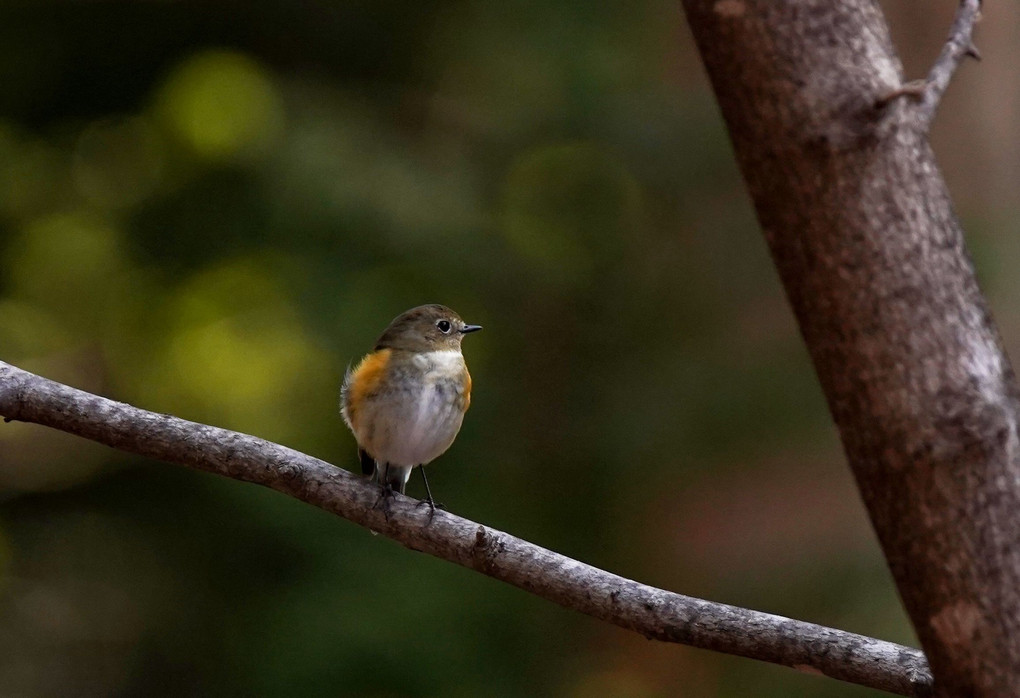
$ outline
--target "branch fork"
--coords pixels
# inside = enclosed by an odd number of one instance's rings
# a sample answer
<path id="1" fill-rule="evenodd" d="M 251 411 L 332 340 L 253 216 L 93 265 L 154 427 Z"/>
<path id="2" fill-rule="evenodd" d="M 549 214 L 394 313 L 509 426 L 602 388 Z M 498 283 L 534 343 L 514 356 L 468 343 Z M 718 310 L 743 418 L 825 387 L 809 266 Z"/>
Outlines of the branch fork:
<path id="1" fill-rule="evenodd" d="M 949 36 L 926 79 L 909 82 L 882 95 L 876 101 L 876 107 L 882 109 L 897 99 L 907 97 L 918 102 L 918 114 L 925 132 L 930 128 L 939 105 L 955 72 L 967 57 L 980 61 L 982 57 L 973 42 L 973 33 L 976 23 L 980 21 L 982 0 L 962 0 L 952 23 Z"/>

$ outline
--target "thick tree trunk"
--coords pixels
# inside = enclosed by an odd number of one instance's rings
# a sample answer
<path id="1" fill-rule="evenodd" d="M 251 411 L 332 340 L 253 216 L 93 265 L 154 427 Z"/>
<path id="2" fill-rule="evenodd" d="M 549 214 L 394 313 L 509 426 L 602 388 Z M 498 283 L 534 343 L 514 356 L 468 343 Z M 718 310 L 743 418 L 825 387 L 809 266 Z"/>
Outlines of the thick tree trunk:
<path id="1" fill-rule="evenodd" d="M 716 93 L 768 244 L 807 344 L 860 489 L 906 607 L 930 661 L 939 696 L 1020 696 L 1020 459 L 1015 378 L 977 285 L 948 193 L 927 140 L 927 99 L 900 98 L 875 106 L 902 85 L 902 72 L 877 2 L 869 0 L 686 0 L 682 1 Z"/>

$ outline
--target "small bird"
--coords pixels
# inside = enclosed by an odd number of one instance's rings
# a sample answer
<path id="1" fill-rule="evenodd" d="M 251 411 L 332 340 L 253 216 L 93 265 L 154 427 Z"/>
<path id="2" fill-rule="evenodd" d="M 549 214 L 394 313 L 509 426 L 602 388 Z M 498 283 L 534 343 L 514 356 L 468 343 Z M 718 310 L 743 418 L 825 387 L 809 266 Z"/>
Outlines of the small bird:
<path id="1" fill-rule="evenodd" d="M 341 389 L 341 414 L 356 439 L 363 473 L 384 486 L 387 496 L 397 491 L 403 494 L 413 468 L 429 463 L 448 449 L 460 430 L 464 415 L 470 404 L 472 381 L 461 351 L 463 335 L 483 329 L 478 325 L 466 324 L 457 313 L 442 305 L 428 304 L 411 309 L 396 317 L 378 339 L 372 352 L 365 356 L 352 371 L 348 367 Z M 421 467 L 428 503 L 433 513 L 436 507 L 423 467 Z"/>

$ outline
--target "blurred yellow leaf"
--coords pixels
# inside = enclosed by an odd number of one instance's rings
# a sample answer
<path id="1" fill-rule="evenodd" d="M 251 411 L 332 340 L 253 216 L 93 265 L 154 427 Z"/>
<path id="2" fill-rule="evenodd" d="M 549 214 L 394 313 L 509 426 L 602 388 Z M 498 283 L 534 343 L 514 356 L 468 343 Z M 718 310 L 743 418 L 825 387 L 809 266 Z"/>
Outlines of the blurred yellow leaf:
<path id="1" fill-rule="evenodd" d="M 261 66 L 245 54 L 223 50 L 214 50 L 196 54 L 176 68 L 159 91 L 157 102 L 159 112 L 174 135 L 200 157 L 211 160 L 228 159 L 240 153 L 250 152 L 267 143 L 278 131 L 282 117 L 282 106 L 272 79 Z"/>

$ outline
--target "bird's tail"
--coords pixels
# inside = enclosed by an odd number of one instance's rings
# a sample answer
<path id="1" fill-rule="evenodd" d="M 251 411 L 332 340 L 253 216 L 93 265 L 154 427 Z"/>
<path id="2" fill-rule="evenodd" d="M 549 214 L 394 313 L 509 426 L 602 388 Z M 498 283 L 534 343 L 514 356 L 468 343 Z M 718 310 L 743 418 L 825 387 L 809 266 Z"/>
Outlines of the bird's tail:
<path id="1" fill-rule="evenodd" d="M 409 480 L 413 466 L 400 466 L 389 464 L 376 462 L 372 478 L 374 482 L 385 485 L 388 484 L 392 490 L 404 494 L 407 481 Z"/>

